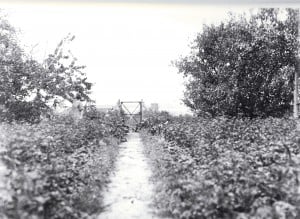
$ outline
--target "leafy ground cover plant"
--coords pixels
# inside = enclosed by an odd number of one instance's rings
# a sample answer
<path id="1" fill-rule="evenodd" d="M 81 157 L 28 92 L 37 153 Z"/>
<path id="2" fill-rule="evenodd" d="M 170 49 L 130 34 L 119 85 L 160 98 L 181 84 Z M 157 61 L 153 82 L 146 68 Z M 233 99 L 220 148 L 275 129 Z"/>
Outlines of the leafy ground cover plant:
<path id="1" fill-rule="evenodd" d="M 6 152 L 2 154 L 2 158 L 10 172 L 8 177 L 11 195 L 11 199 L 3 203 L 2 210 L 8 218 L 91 218 L 101 211 L 101 191 L 103 187 L 108 181 L 108 176 L 113 167 L 118 148 L 117 146 L 126 133 L 122 128 L 122 122 L 116 113 L 105 114 L 101 114 L 101 118 L 91 118 L 85 115 L 85 118 L 77 122 L 66 116 L 54 118 L 52 120 L 44 121 L 38 124 L 2 124 L 2 128 L 6 133 Z"/>
<path id="2" fill-rule="evenodd" d="M 143 139 L 146 146 L 145 150 L 153 165 L 154 176 L 157 187 L 157 204 L 161 212 L 175 218 L 298 218 L 300 213 L 299 179 L 299 146 L 297 138 L 299 134 L 295 130 L 295 124 L 293 120 L 272 118 L 251 120 L 247 119 L 229 119 L 222 117 L 211 119 L 207 119 L 188 117 L 173 117 L 168 123 L 164 122 L 161 126 L 161 134 L 154 136 L 143 133 Z M 158 127 L 159 123 L 149 121 L 148 124 Z M 153 127 L 148 126 L 149 133 Z M 155 134 L 160 133 L 156 130 Z"/>

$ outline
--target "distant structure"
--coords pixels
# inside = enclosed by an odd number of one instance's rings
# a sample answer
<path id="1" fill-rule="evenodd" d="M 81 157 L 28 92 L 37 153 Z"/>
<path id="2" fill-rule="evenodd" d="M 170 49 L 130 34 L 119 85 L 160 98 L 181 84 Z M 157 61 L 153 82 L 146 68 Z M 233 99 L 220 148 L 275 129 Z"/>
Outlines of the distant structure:
<path id="1" fill-rule="evenodd" d="M 154 112 L 158 112 L 159 111 L 159 107 L 158 103 L 152 103 L 151 102 L 150 107 L 149 109 Z"/>
<path id="2" fill-rule="evenodd" d="M 112 111 L 118 108 L 116 106 L 108 105 L 97 105 L 96 108 L 97 106 L 97 110 L 99 110 L 101 112 L 105 112 L 106 113 L 110 111 Z"/>

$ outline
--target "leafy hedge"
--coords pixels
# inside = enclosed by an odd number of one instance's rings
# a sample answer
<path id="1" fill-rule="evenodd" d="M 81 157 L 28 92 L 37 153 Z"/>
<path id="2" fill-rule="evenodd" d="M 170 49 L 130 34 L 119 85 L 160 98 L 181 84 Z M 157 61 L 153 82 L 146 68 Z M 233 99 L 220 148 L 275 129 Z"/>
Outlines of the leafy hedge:
<path id="1" fill-rule="evenodd" d="M 57 218 L 90 218 L 101 211 L 102 200 L 101 195 L 101 190 L 108 181 L 108 175 L 113 166 L 118 149 L 117 145 L 126 134 L 124 129 L 122 129 L 122 122 L 116 113 L 113 113 L 104 115 L 100 118 L 92 119 L 87 116 L 84 119 L 77 122 L 68 117 L 58 117 L 51 120 L 32 125 L 26 124 L 2 124 L 2 128 L 6 134 L 6 152 L 1 155 L 10 172 L 8 177 L 10 186 L 11 199 L 3 203 L 2 210 L 8 218 L 49 218 L 53 219 Z"/>
<path id="2" fill-rule="evenodd" d="M 157 197 L 158 207 L 164 212 L 175 218 L 296 218 L 300 217 L 299 170 L 300 159 L 298 154 L 300 149 L 294 121 L 289 119 L 277 119 L 273 118 L 252 120 L 244 119 L 229 119 L 222 117 L 216 118 L 211 120 L 191 117 L 171 118 L 168 123 L 147 122 L 153 126 L 148 126 L 148 130 L 161 126 L 161 138 L 144 135 L 144 141 L 146 145 L 146 152 L 153 162 L 155 175 L 155 181 L 157 181 Z"/>

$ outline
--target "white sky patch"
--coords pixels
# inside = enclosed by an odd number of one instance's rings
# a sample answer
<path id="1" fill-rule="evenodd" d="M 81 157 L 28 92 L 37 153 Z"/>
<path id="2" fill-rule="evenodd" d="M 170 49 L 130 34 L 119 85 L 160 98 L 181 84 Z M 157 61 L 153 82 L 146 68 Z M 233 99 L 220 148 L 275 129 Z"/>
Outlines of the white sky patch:
<path id="1" fill-rule="evenodd" d="M 184 87 L 182 75 L 177 74 L 177 69 L 171 66 L 171 62 L 181 55 L 187 54 L 189 50 L 188 46 L 197 32 L 201 31 L 203 23 L 212 23 L 226 19 L 228 11 L 239 12 L 247 11 L 250 6 L 219 6 L 163 4 L 113 4 L 104 3 L 74 4 L 8 4 L 2 6 L 9 15 L 8 19 L 13 25 L 21 30 L 20 38 L 27 47 L 28 51 L 32 51 L 33 56 L 41 60 L 46 57 L 49 52 L 53 52 L 59 41 L 69 33 L 73 34 L 77 37 L 71 44 L 71 50 L 80 63 L 87 66 L 86 70 L 89 80 L 94 83 L 92 96 L 98 105 L 115 105 L 119 98 L 123 101 L 143 99 L 148 106 L 152 103 L 158 103 L 160 108 L 175 113 L 186 113 L 187 109 L 182 103 Z"/>

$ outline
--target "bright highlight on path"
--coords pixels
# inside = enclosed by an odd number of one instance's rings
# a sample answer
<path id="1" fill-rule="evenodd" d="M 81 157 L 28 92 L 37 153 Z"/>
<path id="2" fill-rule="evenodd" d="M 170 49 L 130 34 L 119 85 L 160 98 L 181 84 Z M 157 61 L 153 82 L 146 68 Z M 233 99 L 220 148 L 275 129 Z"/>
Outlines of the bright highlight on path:
<path id="1" fill-rule="evenodd" d="M 151 171 L 146 161 L 146 158 L 143 153 L 143 146 L 140 137 L 138 133 L 129 133 L 127 137 L 128 141 L 120 145 L 120 151 L 119 156 L 117 159 L 115 172 L 112 176 L 108 189 L 104 194 L 104 205 L 107 207 L 103 213 L 99 215 L 98 219 L 113 219 L 120 218 L 124 219 L 135 218 L 144 218 L 142 219 L 157 218 L 154 216 L 150 206 L 153 192 L 153 188 L 149 180 L 151 175 Z"/>

